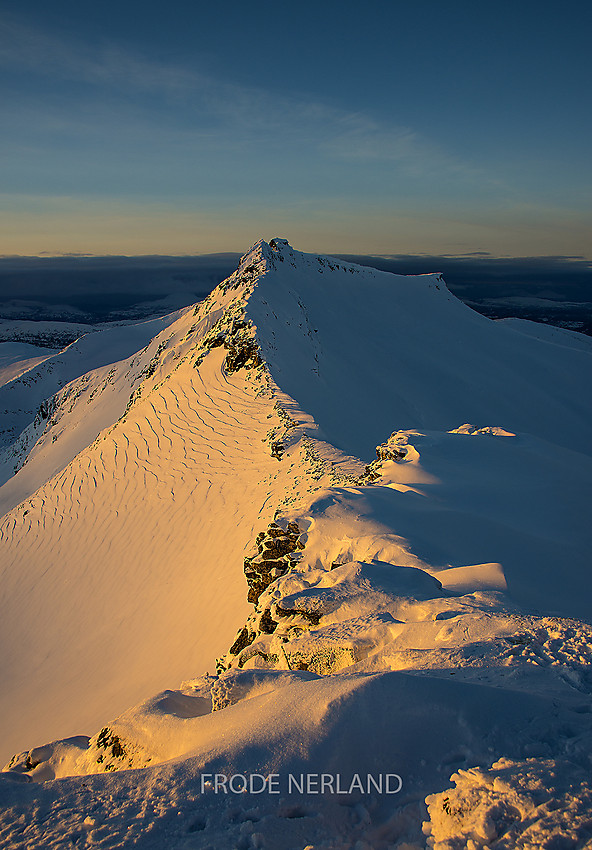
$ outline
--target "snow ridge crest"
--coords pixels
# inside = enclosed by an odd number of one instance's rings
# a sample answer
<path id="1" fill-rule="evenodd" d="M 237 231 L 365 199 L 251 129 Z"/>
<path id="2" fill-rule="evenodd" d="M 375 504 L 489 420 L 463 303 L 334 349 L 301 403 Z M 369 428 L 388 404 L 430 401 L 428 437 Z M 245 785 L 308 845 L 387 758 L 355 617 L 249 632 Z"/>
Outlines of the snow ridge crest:
<path id="1" fill-rule="evenodd" d="M 296 253 L 300 254 L 300 252 L 295 252 L 286 239 L 275 237 L 269 243 L 262 239 L 258 240 L 241 258 L 237 270 L 236 274 L 240 276 L 246 272 L 251 271 L 254 266 L 262 273 L 265 271 L 276 269 L 279 263 L 288 260 L 292 265 L 296 264 Z"/>

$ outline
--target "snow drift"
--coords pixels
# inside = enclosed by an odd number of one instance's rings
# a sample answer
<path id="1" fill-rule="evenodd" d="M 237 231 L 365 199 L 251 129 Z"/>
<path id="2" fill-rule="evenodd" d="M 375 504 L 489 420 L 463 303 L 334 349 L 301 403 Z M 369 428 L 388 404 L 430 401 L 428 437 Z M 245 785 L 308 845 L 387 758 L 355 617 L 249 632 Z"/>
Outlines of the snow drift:
<path id="1" fill-rule="evenodd" d="M 579 840 L 587 826 L 558 816 L 535 828 L 528 788 L 508 785 L 507 813 L 494 817 L 496 777 L 526 765 L 542 788 L 547 774 L 584 770 L 590 750 L 589 698 L 592 645 L 588 510 L 591 484 L 589 379 L 592 348 L 575 334 L 486 319 L 453 298 L 439 275 L 403 277 L 294 251 L 284 239 L 257 243 L 242 259 L 237 271 L 198 306 L 133 329 L 93 334 L 90 361 L 61 352 L 30 368 L 40 370 L 29 420 L 3 451 L 18 470 L 0 489 L 2 574 L 2 746 L 8 763 L 5 804 L 32 813 L 36 799 L 50 807 L 54 791 L 12 781 L 117 772 L 91 779 L 97 798 L 115 800 L 109 835 L 133 835 L 144 847 L 179 846 L 197 829 L 211 846 L 299 846 L 355 838 L 375 848 L 428 840 L 433 847 L 480 846 L 507 833 L 518 846 L 522 833 Z M 324 797 L 304 812 L 316 821 L 307 832 L 285 824 L 298 818 L 268 796 L 251 819 L 232 819 L 228 801 L 197 793 L 200 772 L 396 773 L 403 778 L 402 794 L 351 812 Z M 100 844 L 101 828 L 93 815 L 76 827 L 74 812 L 81 804 L 81 780 L 69 779 L 62 788 L 74 821 L 67 827 L 30 816 L 29 846 L 58 846 L 67 828 Z M 156 800 L 156 779 L 176 791 L 154 809 L 149 833 L 137 828 L 141 801 Z M 555 779 L 556 811 L 584 804 Z M 41 399 L 57 366 L 72 379 Z M 28 370 L 1 389 L 22 394 Z M 428 796 L 429 817 L 422 833 L 420 798 Z M 2 834 L 18 847 L 18 835 L 5 819 Z M 106 357 L 111 338 L 119 340 L 116 356 Z M 130 783 L 121 770 L 143 768 Z M 239 826 L 261 820 L 260 831 Z M 455 770 L 456 791 L 445 791 Z"/>

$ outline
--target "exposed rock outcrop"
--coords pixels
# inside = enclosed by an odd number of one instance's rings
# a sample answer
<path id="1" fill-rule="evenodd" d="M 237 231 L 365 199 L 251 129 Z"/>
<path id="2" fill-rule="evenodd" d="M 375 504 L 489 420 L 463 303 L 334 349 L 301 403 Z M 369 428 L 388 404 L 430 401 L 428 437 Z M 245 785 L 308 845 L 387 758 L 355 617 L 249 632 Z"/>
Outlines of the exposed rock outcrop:
<path id="1" fill-rule="evenodd" d="M 407 439 L 406 435 L 398 431 L 391 433 L 389 438 L 376 447 L 376 451 L 377 459 L 367 466 L 365 476 L 364 474 L 365 483 L 371 483 L 379 479 L 381 467 L 384 461 L 389 461 L 402 462 L 407 456 Z"/>
<path id="2" fill-rule="evenodd" d="M 240 629 L 226 656 L 217 660 L 217 673 L 227 670 L 233 660 L 255 641 L 259 635 L 272 635 L 276 630 L 278 623 L 269 608 L 259 609 L 258 602 L 261 595 L 273 581 L 286 574 L 299 559 L 300 552 L 304 547 L 299 526 L 294 522 L 287 522 L 283 526 L 276 522 L 271 522 L 266 530 L 259 533 L 256 538 L 257 554 L 244 558 L 244 569 L 248 586 L 248 601 L 255 604 L 256 608 L 244 627 Z"/>
<path id="3" fill-rule="evenodd" d="M 224 315 L 213 327 L 202 343 L 200 352 L 195 362 L 196 369 L 200 366 L 208 352 L 217 347 L 223 346 L 228 352 L 225 358 L 225 367 L 228 373 L 236 372 L 242 368 L 252 369 L 262 365 L 263 361 L 252 323 L 244 318 L 244 314 L 239 310 L 235 316 L 228 310 Z"/>
<path id="4" fill-rule="evenodd" d="M 244 561 L 244 569 L 249 587 L 248 601 L 256 604 L 261 594 L 274 580 L 288 571 L 293 563 L 295 553 L 304 547 L 300 540 L 300 530 L 296 523 L 288 523 L 286 530 L 274 522 L 268 526 L 267 530 L 257 535 L 256 542 L 258 553 L 253 556 L 246 557 Z"/>

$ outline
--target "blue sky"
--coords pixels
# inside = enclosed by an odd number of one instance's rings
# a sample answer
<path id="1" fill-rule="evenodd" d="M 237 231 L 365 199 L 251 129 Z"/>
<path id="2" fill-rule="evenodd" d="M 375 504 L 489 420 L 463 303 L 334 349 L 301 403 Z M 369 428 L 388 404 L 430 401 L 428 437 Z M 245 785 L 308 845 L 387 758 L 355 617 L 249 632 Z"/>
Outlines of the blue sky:
<path id="1" fill-rule="evenodd" d="M 172 254 L 244 250 L 256 239 L 286 236 L 298 249 L 328 252 L 465 254 L 480 250 L 498 256 L 557 255 L 591 257 L 592 193 L 589 38 L 592 30 L 592 5 L 587 2 L 475 2 L 471 0 L 415 0 L 411 2 L 228 2 L 215 8 L 198 0 L 157 5 L 133 0 L 0 2 L 0 52 L 2 135 L 0 154 L 0 253 Z"/>

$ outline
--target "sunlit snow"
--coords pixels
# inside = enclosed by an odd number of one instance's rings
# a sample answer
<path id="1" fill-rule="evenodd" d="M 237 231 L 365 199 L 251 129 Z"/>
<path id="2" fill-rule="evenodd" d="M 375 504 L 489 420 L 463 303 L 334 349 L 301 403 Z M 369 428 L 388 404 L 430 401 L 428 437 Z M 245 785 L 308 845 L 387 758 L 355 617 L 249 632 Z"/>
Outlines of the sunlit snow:
<path id="1" fill-rule="evenodd" d="M 579 334 L 516 320 L 494 322 L 474 312 L 451 295 L 440 275 L 399 276 L 293 250 L 284 239 L 253 245 L 235 273 L 198 305 L 150 322 L 93 333 L 60 352 L 6 349 L 0 405 L 16 428 L 5 434 L 0 492 L 1 640 L 0 744 L 6 768 L 0 775 L 0 843 L 8 847 L 278 848 L 385 848 L 585 847 L 591 840 L 589 767 L 592 739 L 592 612 L 589 505 L 592 485 L 590 368 L 592 344 Z M 222 792 L 215 775 L 277 777 L 263 793 Z M 395 793 L 360 790 L 367 777 L 401 777 Z M 308 794 L 288 787 L 288 778 L 310 776 Z"/>

